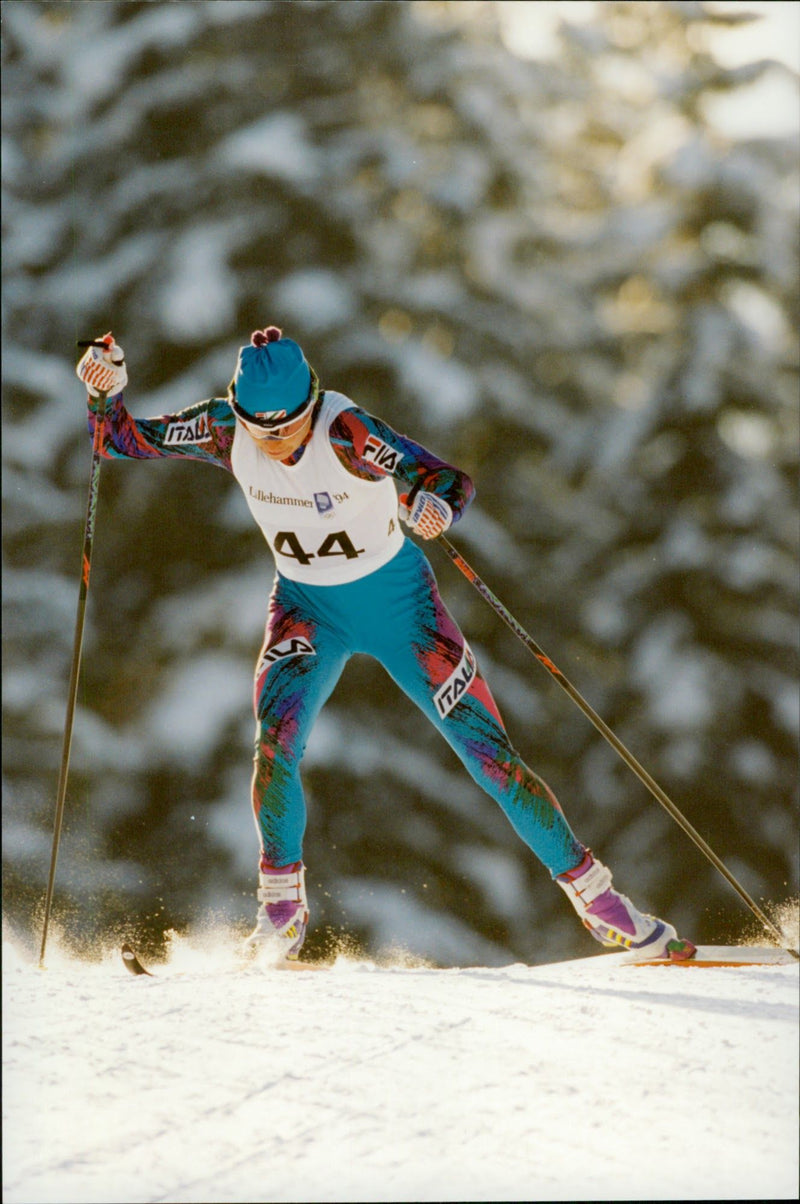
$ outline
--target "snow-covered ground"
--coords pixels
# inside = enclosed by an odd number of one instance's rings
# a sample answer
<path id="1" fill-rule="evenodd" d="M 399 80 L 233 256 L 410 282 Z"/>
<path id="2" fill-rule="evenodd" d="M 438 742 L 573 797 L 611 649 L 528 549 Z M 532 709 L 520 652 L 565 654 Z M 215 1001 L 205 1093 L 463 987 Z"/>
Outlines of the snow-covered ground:
<path id="1" fill-rule="evenodd" d="M 3 949 L 4 1087 L 4 1198 L 5 1204 L 179 1202 L 796 1198 L 798 1186 L 798 968 L 794 965 L 740 969 L 642 968 L 621 965 L 613 953 L 542 967 L 440 969 L 339 960 L 327 973 L 292 973 L 236 967 L 231 944 L 217 936 L 173 943 L 170 958 L 154 978 L 131 978 L 116 952 L 83 963 L 51 946 L 44 971 L 33 954 L 6 937 Z"/>

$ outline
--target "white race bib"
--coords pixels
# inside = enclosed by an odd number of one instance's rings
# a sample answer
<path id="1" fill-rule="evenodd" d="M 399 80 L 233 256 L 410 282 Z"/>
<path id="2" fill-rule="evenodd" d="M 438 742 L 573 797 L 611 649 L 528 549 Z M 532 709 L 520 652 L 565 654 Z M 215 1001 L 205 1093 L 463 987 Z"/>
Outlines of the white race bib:
<path id="1" fill-rule="evenodd" d="M 313 432 L 297 465 L 287 465 L 266 456 L 238 422 L 231 455 L 232 467 L 252 513 L 272 551 L 279 573 L 291 579 L 311 584 L 332 585 L 355 580 L 385 565 L 400 549 L 405 539 L 399 523 L 397 493 L 390 476 L 378 481 L 363 480 L 349 473 L 337 458 L 329 442 L 329 428 L 336 415 L 354 404 L 346 396 L 326 390 Z"/>

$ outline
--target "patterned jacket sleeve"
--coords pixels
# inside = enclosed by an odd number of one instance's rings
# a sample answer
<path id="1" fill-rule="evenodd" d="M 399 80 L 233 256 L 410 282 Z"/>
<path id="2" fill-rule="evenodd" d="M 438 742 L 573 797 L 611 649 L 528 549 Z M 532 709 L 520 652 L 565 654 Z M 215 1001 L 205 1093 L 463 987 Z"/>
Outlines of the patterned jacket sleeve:
<path id="1" fill-rule="evenodd" d="M 467 474 L 444 461 L 422 446 L 358 407 L 354 406 L 341 412 L 333 421 L 330 428 L 331 447 L 346 470 L 363 479 L 377 480 L 389 475 L 408 490 L 416 485 L 443 498 L 452 507 L 454 520 L 458 520 L 474 497 L 475 491 L 473 483 Z"/>
<path id="2" fill-rule="evenodd" d="M 211 463 L 231 471 L 231 452 L 235 427 L 235 417 L 224 399 L 213 399 L 197 403 L 178 412 L 145 419 L 134 419 L 126 408 L 121 393 L 108 399 L 103 425 L 101 454 L 104 458 L 147 459 L 178 457 Z M 96 402 L 89 397 L 89 432 L 94 437 L 96 415 L 93 408 Z"/>

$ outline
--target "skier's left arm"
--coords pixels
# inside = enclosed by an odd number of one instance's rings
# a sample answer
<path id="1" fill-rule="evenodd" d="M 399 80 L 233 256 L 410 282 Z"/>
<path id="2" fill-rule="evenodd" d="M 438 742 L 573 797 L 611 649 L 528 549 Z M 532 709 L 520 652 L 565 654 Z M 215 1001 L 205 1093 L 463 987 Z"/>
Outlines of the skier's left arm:
<path id="1" fill-rule="evenodd" d="M 330 437 L 332 447 L 339 460 L 348 471 L 363 479 L 379 480 L 387 476 L 393 477 L 403 491 L 400 495 L 400 518 L 423 538 L 436 538 L 460 518 L 474 497 L 475 488 L 468 475 L 438 457 L 421 445 L 360 408 L 354 406 L 341 412 L 331 424 Z"/>

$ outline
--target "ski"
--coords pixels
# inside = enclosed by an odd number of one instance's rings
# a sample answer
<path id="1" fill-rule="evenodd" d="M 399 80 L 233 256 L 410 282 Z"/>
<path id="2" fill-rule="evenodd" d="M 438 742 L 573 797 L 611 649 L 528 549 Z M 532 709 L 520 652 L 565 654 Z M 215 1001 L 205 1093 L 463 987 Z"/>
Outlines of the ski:
<path id="1" fill-rule="evenodd" d="M 121 953 L 123 960 L 125 966 L 132 975 L 137 976 L 147 976 L 152 977 L 151 972 L 144 967 L 132 947 L 128 943 L 124 943 L 121 948 Z"/>
<path id="2" fill-rule="evenodd" d="M 694 955 L 688 959 L 676 960 L 668 958 L 651 958 L 642 953 L 621 954 L 618 960 L 620 964 L 634 966 L 661 966 L 708 967 L 734 967 L 780 965 L 791 964 L 797 960 L 790 950 L 775 947 L 743 946 L 698 946 Z"/>
<path id="3" fill-rule="evenodd" d="M 145 967 L 130 944 L 126 942 L 121 947 L 121 955 L 126 969 L 134 976 L 156 977 L 150 970 Z M 264 969 L 283 971 L 322 971 L 331 969 L 330 964 L 305 961 L 296 961 L 284 960 L 271 965 L 265 965 Z"/>
<path id="4" fill-rule="evenodd" d="M 796 964 L 797 957 L 788 949 L 763 946 L 698 946 L 692 957 L 680 959 L 647 957 L 643 952 L 631 952 L 608 955 L 616 965 L 641 967 L 646 966 L 711 968 L 716 967 L 741 968 L 749 966 L 772 966 Z M 291 972 L 326 971 L 331 969 L 331 963 L 286 960 L 262 966 L 265 971 Z M 122 959 L 127 970 L 134 976 L 158 977 L 143 964 L 130 944 L 126 943 L 121 946 Z M 256 962 L 247 965 L 258 967 Z"/>

